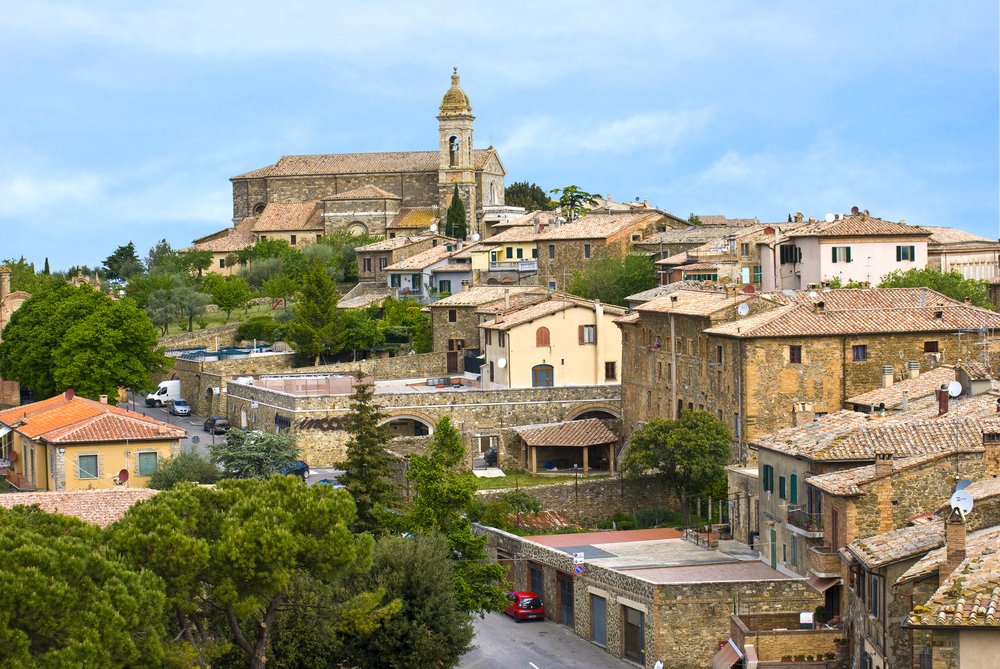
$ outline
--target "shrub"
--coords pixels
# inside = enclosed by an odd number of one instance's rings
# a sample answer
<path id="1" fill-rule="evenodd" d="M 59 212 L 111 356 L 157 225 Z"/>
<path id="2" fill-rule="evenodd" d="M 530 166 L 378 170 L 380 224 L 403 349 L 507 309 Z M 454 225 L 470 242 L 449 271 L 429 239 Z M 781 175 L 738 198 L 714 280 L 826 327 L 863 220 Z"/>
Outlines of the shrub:
<path id="1" fill-rule="evenodd" d="M 158 490 L 169 490 L 179 483 L 184 482 L 194 482 L 206 484 L 214 483 L 221 478 L 221 473 L 217 466 L 205 458 L 191 452 L 183 452 L 164 461 L 157 472 L 150 477 L 149 487 Z"/>
<path id="2" fill-rule="evenodd" d="M 237 341 L 247 341 L 254 340 L 271 342 L 285 338 L 285 333 L 286 327 L 277 321 L 270 315 L 265 314 L 253 317 L 241 323 L 236 333 L 236 337 Z"/>

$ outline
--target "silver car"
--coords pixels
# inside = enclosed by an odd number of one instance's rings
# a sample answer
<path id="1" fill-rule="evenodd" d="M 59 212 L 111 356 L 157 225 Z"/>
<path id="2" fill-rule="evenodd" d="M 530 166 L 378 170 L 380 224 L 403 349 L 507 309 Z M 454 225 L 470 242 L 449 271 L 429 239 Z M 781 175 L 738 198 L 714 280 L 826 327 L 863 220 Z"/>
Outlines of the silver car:
<path id="1" fill-rule="evenodd" d="M 177 399 L 172 402 L 170 410 L 170 414 L 177 416 L 188 416 L 191 412 L 191 408 L 188 402 L 183 399 Z"/>

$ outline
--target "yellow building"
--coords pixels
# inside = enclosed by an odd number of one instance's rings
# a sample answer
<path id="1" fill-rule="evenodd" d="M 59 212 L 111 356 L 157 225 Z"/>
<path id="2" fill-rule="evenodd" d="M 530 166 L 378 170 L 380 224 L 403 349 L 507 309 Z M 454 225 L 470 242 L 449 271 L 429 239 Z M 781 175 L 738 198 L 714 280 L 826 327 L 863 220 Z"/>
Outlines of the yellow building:
<path id="1" fill-rule="evenodd" d="M 119 486 L 146 487 L 152 474 L 157 471 L 162 460 L 173 455 L 185 434 L 184 430 L 130 411 L 74 395 L 71 389 L 63 394 L 49 399 L 0 412 L 0 471 L 12 485 L 21 490 L 43 490 L 58 491 L 112 488 Z"/>
<path id="2" fill-rule="evenodd" d="M 554 292 L 544 301 L 504 311 L 481 324 L 485 354 L 485 360 L 482 375 L 484 387 L 537 387 L 599 385 L 620 383 L 622 347 L 620 331 L 612 320 L 625 314 L 624 308 Z"/>

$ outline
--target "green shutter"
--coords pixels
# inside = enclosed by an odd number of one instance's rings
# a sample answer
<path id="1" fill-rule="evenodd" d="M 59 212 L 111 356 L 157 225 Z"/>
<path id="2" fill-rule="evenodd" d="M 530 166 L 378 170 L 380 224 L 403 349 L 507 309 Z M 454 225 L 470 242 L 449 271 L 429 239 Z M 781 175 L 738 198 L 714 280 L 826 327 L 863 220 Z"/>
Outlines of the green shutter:
<path id="1" fill-rule="evenodd" d="M 786 480 L 783 476 L 779 478 L 779 499 L 786 499 L 787 495 L 786 494 Z"/>
<path id="2" fill-rule="evenodd" d="M 897 245 L 896 250 L 896 262 L 900 262 L 902 258 L 902 247 Z"/>
<path id="3" fill-rule="evenodd" d="M 790 485 L 789 496 L 789 500 L 791 504 L 797 504 L 797 475 L 793 474 L 790 476 L 789 487 Z"/>
<path id="4" fill-rule="evenodd" d="M 837 247 L 832 247 L 832 263 L 836 263 L 838 259 Z"/>
<path id="5" fill-rule="evenodd" d="M 849 247 L 846 247 L 846 260 L 849 264 L 852 260 L 851 247 L 847 246 Z"/>

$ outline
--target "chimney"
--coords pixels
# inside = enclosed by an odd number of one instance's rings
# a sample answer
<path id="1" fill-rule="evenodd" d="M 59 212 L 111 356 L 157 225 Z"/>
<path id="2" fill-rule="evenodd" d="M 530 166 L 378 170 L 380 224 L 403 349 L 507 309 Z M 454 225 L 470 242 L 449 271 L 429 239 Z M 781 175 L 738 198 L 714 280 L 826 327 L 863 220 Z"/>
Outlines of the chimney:
<path id="1" fill-rule="evenodd" d="M 796 212 L 794 215 L 794 221 L 797 222 L 802 222 L 803 220 L 803 214 L 800 212 Z"/>
<path id="2" fill-rule="evenodd" d="M 939 410 L 938 417 L 942 416 L 948 413 L 949 407 L 949 395 L 947 385 L 943 385 L 937 391 L 937 395 Z"/>
<path id="3" fill-rule="evenodd" d="M 814 421 L 816 417 L 812 403 L 800 402 L 793 403 L 793 426 L 800 426 Z"/>
<path id="4" fill-rule="evenodd" d="M 893 465 L 893 450 L 885 448 L 876 449 L 875 456 L 875 473 L 876 477 L 888 476 L 892 473 Z"/>
<path id="5" fill-rule="evenodd" d="M 534 216 L 533 221 L 534 231 L 536 234 L 540 232 L 541 228 L 541 225 L 540 220 L 538 216 Z"/>
<path id="6" fill-rule="evenodd" d="M 108 404 L 108 395 L 106 394 L 100 394 L 99 399 L 100 403 L 104 404 Z"/>
<path id="7" fill-rule="evenodd" d="M 10 270 L 8 266 L 0 266 L 0 302 L 10 294 Z"/>
<path id="8" fill-rule="evenodd" d="M 902 391 L 902 397 L 900 402 L 899 409 L 901 411 L 906 411 L 909 409 L 908 400 L 908 391 Z"/>
<path id="9" fill-rule="evenodd" d="M 883 365 L 882 368 L 882 388 L 888 388 L 892 387 L 894 380 L 894 370 L 893 366 L 889 365 Z"/>
<path id="10" fill-rule="evenodd" d="M 963 303 L 967 305 L 971 304 L 971 298 L 967 296 L 963 298 Z"/>
<path id="11" fill-rule="evenodd" d="M 996 432 L 984 432 L 983 437 L 984 456 L 983 458 L 984 478 L 995 478 L 1000 476 L 1000 433 Z"/>
<path id="12" fill-rule="evenodd" d="M 934 319 L 937 321 L 941 321 L 943 318 L 943 310 L 938 310 L 934 312 Z"/>
<path id="13" fill-rule="evenodd" d="M 65 398 L 67 401 L 71 401 L 74 397 L 75 395 L 75 391 L 71 388 L 67 388 L 64 394 Z"/>
<path id="14" fill-rule="evenodd" d="M 504 311 L 510 310 L 510 292 L 509 288 L 504 288 Z"/>
<path id="15" fill-rule="evenodd" d="M 909 379 L 913 379 L 917 378 L 920 374 L 920 365 L 919 361 L 908 361 L 906 364 L 907 371 L 907 375 Z"/>
<path id="16" fill-rule="evenodd" d="M 814 306 L 814 313 L 821 314 L 825 313 L 825 301 L 817 301 Z"/>
<path id="17" fill-rule="evenodd" d="M 945 520 L 945 563 L 939 568 L 939 583 L 947 579 L 964 560 L 966 556 L 966 535 L 967 531 L 964 519 L 958 509 L 952 509 Z"/>

